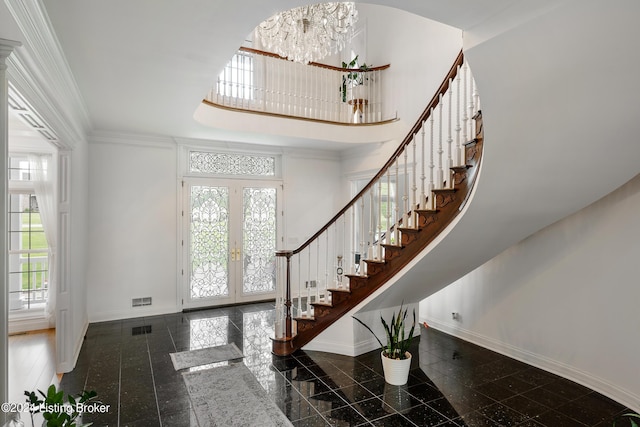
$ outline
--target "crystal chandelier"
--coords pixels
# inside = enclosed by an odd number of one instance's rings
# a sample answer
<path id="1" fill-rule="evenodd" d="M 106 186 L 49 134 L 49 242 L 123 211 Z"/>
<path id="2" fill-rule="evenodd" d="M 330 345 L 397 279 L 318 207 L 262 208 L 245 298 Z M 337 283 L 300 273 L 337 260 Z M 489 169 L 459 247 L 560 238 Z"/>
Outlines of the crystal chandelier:
<path id="1" fill-rule="evenodd" d="M 279 13 L 262 22 L 255 30 L 265 48 L 293 61 L 305 63 L 317 61 L 332 53 L 337 53 L 342 50 L 346 42 L 353 35 L 353 27 L 357 20 L 357 11 L 353 2 L 331 2 L 304 6 Z"/>

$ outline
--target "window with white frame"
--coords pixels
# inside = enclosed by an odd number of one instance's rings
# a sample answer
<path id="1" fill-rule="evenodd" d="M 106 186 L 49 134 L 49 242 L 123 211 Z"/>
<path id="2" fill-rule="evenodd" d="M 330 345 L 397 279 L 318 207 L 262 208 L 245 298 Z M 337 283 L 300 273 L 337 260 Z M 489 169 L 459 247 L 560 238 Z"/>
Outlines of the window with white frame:
<path id="1" fill-rule="evenodd" d="M 238 51 L 227 64 L 218 76 L 217 91 L 218 95 L 226 97 L 250 100 L 254 100 L 254 88 L 255 90 L 254 79 L 255 74 L 254 67 L 254 60 L 253 55 L 240 51 Z"/>
<path id="2" fill-rule="evenodd" d="M 34 163 L 29 161 L 28 156 L 9 156 L 8 244 L 9 252 L 9 305 L 10 313 L 27 310 L 40 309 L 44 310 L 48 298 L 49 284 L 49 248 L 33 183 L 34 175 Z M 42 167 L 46 168 L 46 163 Z"/>

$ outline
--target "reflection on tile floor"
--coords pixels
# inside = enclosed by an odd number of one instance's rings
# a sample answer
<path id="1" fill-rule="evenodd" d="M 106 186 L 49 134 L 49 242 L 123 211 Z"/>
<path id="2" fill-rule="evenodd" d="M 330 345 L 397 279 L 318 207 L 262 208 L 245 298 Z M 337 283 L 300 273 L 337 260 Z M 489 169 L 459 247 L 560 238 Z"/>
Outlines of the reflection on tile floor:
<path id="1" fill-rule="evenodd" d="M 63 377 L 61 387 L 68 393 L 78 393 L 84 389 L 97 391 L 101 401 L 111 407 L 107 414 L 86 414 L 84 421 L 99 426 L 198 426 L 180 373 L 174 370 L 169 353 L 231 343 L 235 343 L 245 356 L 243 361 L 270 395 L 295 426 L 542 426 L 558 427 L 611 426 L 614 418 L 628 411 L 624 406 L 573 382 L 431 329 L 422 331 L 422 337 L 414 342 L 411 351 L 414 356 L 409 383 L 403 386 L 390 386 L 384 382 L 379 352 L 375 351 L 355 358 L 320 352 L 300 351 L 289 357 L 277 358 L 270 354 L 273 331 L 274 306 L 270 302 L 92 324 L 91 323 L 75 369 Z M 621 427 L 631 426 L 627 421 L 617 423 Z"/>

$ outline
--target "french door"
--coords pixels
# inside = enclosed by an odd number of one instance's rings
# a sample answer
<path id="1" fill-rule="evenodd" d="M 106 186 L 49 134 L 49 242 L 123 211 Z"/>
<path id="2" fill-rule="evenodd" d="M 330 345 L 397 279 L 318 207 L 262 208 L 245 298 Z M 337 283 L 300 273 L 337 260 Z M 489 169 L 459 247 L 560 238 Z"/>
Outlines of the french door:
<path id="1" fill-rule="evenodd" d="M 227 180 L 213 179 L 190 179 L 185 181 L 184 232 L 184 253 L 182 258 L 186 260 L 184 274 L 183 308 L 190 308 L 254 301 L 275 298 L 275 253 L 281 227 L 278 212 L 280 204 L 280 184 L 272 181 Z"/>

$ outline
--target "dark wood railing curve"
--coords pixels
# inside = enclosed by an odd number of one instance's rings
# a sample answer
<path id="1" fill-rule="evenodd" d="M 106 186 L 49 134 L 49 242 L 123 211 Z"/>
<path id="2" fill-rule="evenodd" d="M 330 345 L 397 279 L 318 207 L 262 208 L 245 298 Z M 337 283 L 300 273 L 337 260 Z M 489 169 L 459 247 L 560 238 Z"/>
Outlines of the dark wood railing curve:
<path id="1" fill-rule="evenodd" d="M 274 354 L 282 355 L 288 354 L 306 343 L 340 316 L 395 274 L 414 256 L 439 234 L 464 205 L 474 183 L 482 151 L 482 122 L 475 83 L 464 60 L 464 54 L 460 52 L 443 81 L 407 135 L 371 180 L 341 209 L 322 227 L 296 249 L 278 251 L 276 255 L 278 294 L 276 305 L 276 336 L 274 340 Z M 292 257 L 297 258 L 297 307 L 292 300 Z M 343 275 L 350 281 L 347 288 L 343 287 L 342 272 L 333 277 L 329 272 L 332 265 L 339 271 L 349 264 L 351 272 Z M 428 163 L 430 183 L 427 187 L 425 170 Z M 421 188 L 418 194 L 417 177 L 420 172 Z M 312 252 L 317 260 L 317 264 L 312 264 Z M 405 158 L 400 176 L 401 157 Z M 295 310 L 297 314 L 295 321 L 291 312 Z M 307 263 L 305 270 L 300 262 Z M 435 128 L 439 136 L 434 137 Z M 368 223 L 368 234 L 364 229 Z"/>
<path id="2" fill-rule="evenodd" d="M 464 63 L 464 56 L 461 50 L 444 80 L 429 103 L 405 138 L 388 160 L 379 171 L 359 193 L 354 197 L 331 219 L 317 232 L 296 249 L 289 251 L 282 251 L 278 256 L 286 256 L 285 253 L 290 253 L 289 257 L 299 253 L 310 245 L 343 215 L 364 195 L 369 191 L 372 187 L 388 170 L 395 162 L 404 151 L 406 147 L 410 144 L 415 136 L 420 130 L 422 126 L 430 117 L 432 111 L 437 105 L 441 96 L 449 89 L 450 81 L 456 77 L 458 69 Z"/>

